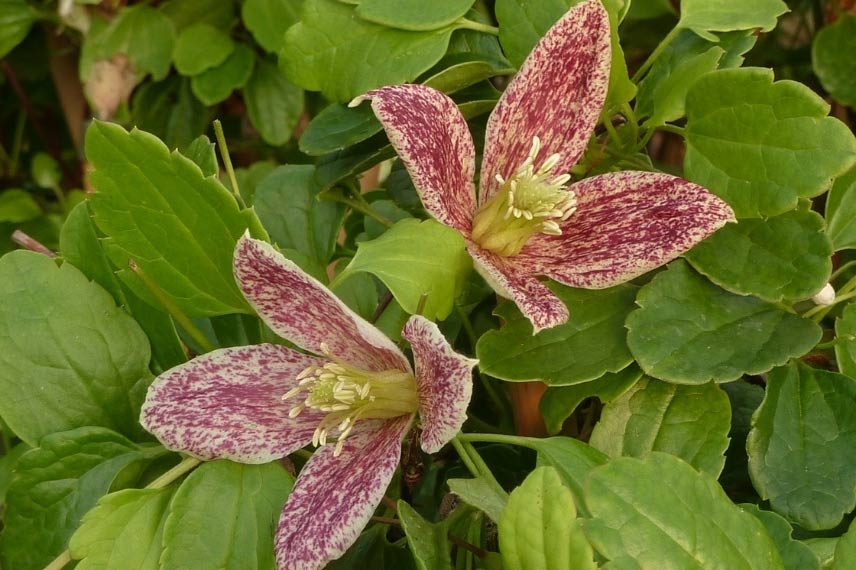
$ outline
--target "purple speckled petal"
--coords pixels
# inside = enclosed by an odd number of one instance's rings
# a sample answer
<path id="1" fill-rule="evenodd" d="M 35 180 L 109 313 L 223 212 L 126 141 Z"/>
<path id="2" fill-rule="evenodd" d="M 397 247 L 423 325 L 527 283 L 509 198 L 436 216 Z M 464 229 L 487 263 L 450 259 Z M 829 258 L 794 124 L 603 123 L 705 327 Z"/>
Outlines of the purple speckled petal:
<path id="1" fill-rule="evenodd" d="M 349 437 L 340 456 L 333 457 L 333 445 L 318 449 L 300 473 L 295 486 L 282 511 L 276 536 L 276 556 L 279 570 L 319 570 L 329 561 L 338 558 L 352 545 L 370 519 L 390 482 L 399 462 L 401 451 L 401 440 L 411 425 L 412 416 L 403 416 L 377 424 L 373 429 L 366 429 Z"/>
<path id="2" fill-rule="evenodd" d="M 410 371 L 410 365 L 397 346 L 377 329 L 355 313 L 324 286 L 274 249 L 269 243 L 249 238 L 245 233 L 236 246 L 234 262 L 235 277 L 244 295 L 259 315 L 274 332 L 304 349 L 319 354 L 321 343 L 326 343 L 334 355 L 352 364 L 371 370 L 396 369 Z"/>
<path id="3" fill-rule="evenodd" d="M 513 300 L 524 315 L 529 319 L 533 326 L 533 335 L 544 329 L 566 323 L 569 316 L 567 308 L 545 285 L 540 282 L 528 268 L 520 269 L 515 264 L 519 257 L 503 258 L 481 248 L 470 242 L 467 248 L 474 262 L 474 267 L 499 295 Z"/>
<path id="4" fill-rule="evenodd" d="M 420 85 L 406 84 L 373 90 L 353 101 L 352 105 L 371 98 L 372 107 L 384 128 L 390 141 L 409 172 L 426 210 L 439 221 L 468 235 L 471 229 L 471 220 L 475 210 L 475 196 L 473 180 L 475 169 L 475 149 L 466 123 L 453 101 L 444 94 L 432 88 Z"/>
<path id="5" fill-rule="evenodd" d="M 523 272 L 545 275 L 570 286 L 588 288 L 603 288 L 627 281 L 677 257 L 727 223 L 735 219 L 732 209 L 722 200 L 702 187 L 671 175 L 637 171 L 624 171 L 597 176 L 580 181 L 569 188 L 577 194 L 578 209 L 562 226 L 562 235 L 552 236 L 541 234 L 534 236 L 517 257 L 515 263 Z"/>
<path id="6" fill-rule="evenodd" d="M 584 151 L 602 110 L 608 87 L 611 57 L 609 20 L 600 0 L 588 0 L 572 8 L 550 29 L 533 50 L 505 91 L 488 121 L 485 148 L 480 179 L 479 203 L 483 203 L 499 188 L 495 176 L 499 174 L 506 179 L 524 162 L 531 148 L 533 136 L 538 136 L 542 143 L 536 166 L 553 153 L 560 153 L 561 158 L 553 171 L 559 174 L 568 172 Z"/>
<path id="7" fill-rule="evenodd" d="M 201 356 L 161 374 L 150 387 L 141 411 L 141 424 L 170 449 L 186 452 L 204 459 L 224 458 L 244 463 L 265 463 L 282 457 L 308 444 L 323 414 L 308 409 L 292 420 L 287 415 L 294 402 L 282 401 L 281 397 L 296 384 L 295 378 L 305 367 L 322 363 L 320 359 L 272 343 L 253 346 L 221 349 Z"/>
<path id="8" fill-rule="evenodd" d="M 436 453 L 457 434 L 467 417 L 467 410 L 472 394 L 472 369 L 478 361 L 456 353 L 435 324 L 422 316 L 414 315 L 407 321 L 401 336 L 410 342 L 414 357 L 419 399 L 420 416 L 422 421 L 422 449 L 428 453 Z"/>

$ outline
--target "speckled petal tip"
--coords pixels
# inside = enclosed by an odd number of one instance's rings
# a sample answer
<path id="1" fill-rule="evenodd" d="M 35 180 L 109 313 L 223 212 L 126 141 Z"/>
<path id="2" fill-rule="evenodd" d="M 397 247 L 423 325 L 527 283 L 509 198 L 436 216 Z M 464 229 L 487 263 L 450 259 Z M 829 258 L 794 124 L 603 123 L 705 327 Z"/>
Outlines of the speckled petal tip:
<path id="1" fill-rule="evenodd" d="M 603 288 L 628 281 L 677 257 L 730 221 L 735 221 L 733 211 L 723 200 L 698 185 L 670 175 L 637 171 L 624 171 L 597 176 L 580 181 L 571 187 L 577 197 L 577 211 L 563 224 L 561 236 L 536 235 L 526 246 L 516 260 L 518 267 L 528 273 L 545 275 L 570 286 L 586 288 Z"/>
<path id="2" fill-rule="evenodd" d="M 414 315 L 408 320 L 402 332 L 402 337 L 410 342 L 414 357 L 422 428 L 422 449 L 428 453 L 436 453 L 458 433 L 466 419 L 466 413 L 472 394 L 472 370 L 478 361 L 459 354 L 454 351 L 436 325 L 422 316 Z"/>
<path id="3" fill-rule="evenodd" d="M 573 7 L 551 28 L 535 47 L 503 94 L 488 121 L 485 148 L 480 179 L 479 203 L 483 203 L 499 188 L 494 176 L 498 174 L 507 179 L 525 160 L 531 148 L 533 136 L 538 136 L 543 143 L 536 166 L 550 155 L 560 152 L 561 158 L 554 169 L 557 174 L 569 171 L 584 151 L 602 110 L 608 88 L 611 58 L 609 18 L 599 0 L 588 0 Z"/>
<path id="4" fill-rule="evenodd" d="M 280 458 L 309 443 L 322 414 L 307 409 L 296 418 L 288 418 L 288 412 L 293 403 L 281 401 L 282 396 L 296 384 L 295 378 L 305 367 L 322 362 L 318 358 L 301 354 L 279 345 L 264 344 L 253 346 L 221 349 L 201 356 L 161 374 L 150 387 L 141 411 L 141 423 L 169 449 L 186 452 L 203 459 L 225 458 L 244 463 L 264 463 Z"/>
<path id="5" fill-rule="evenodd" d="M 374 512 L 385 492 L 399 463 L 401 451 L 401 440 L 411 425 L 412 416 L 402 416 L 376 425 L 375 429 L 367 429 L 348 438 L 341 455 L 334 458 L 332 445 L 318 449 L 300 473 L 295 486 L 282 511 L 276 536 L 276 553 L 278 570 L 320 570 L 331 560 L 338 558 L 354 543 Z"/>
<path id="6" fill-rule="evenodd" d="M 391 143 L 407 169 L 426 210 L 439 221 L 466 234 L 470 232 L 471 220 L 475 210 L 475 194 L 473 180 L 475 169 L 475 149 L 466 123 L 454 102 L 444 94 L 432 88 L 420 85 L 407 84 L 387 87 L 371 91 L 353 101 L 351 105 L 370 98 L 373 110 L 382 124 Z"/>
<path id="7" fill-rule="evenodd" d="M 371 370 L 397 369 L 410 371 L 410 365 L 397 346 L 378 330 L 355 313 L 323 285 L 277 251 L 268 243 L 253 239 L 246 234 L 237 243 L 234 260 L 235 277 L 245 297 L 269 327 L 280 336 L 311 352 L 321 354 L 321 343 L 325 343 L 334 355 L 352 364 Z"/>

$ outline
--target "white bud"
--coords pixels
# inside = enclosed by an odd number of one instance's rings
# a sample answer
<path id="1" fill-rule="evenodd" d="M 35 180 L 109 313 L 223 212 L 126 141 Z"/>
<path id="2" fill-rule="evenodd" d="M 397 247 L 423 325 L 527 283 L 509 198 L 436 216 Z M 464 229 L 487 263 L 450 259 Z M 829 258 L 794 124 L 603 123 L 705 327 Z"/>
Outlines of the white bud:
<path id="1" fill-rule="evenodd" d="M 826 306 L 833 304 L 836 294 L 834 289 L 831 284 L 827 283 L 819 292 L 812 297 L 812 301 L 817 305 Z"/>

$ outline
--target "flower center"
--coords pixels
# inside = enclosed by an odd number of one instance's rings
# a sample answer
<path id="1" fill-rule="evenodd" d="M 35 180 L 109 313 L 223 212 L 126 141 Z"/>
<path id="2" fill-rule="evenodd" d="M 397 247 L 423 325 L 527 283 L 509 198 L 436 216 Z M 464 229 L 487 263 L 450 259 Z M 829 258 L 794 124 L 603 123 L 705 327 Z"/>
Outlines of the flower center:
<path id="1" fill-rule="evenodd" d="M 576 211 L 576 199 L 574 193 L 564 187 L 570 179 L 570 174 L 555 174 L 551 172 L 560 160 L 560 154 L 550 155 L 536 170 L 535 161 L 541 147 L 540 139 L 535 135 L 528 157 L 506 181 L 498 173 L 495 178 L 501 185 L 499 190 L 477 210 L 473 220 L 472 239 L 483 248 L 503 256 L 516 256 L 534 233 L 561 235 L 561 230 L 558 222 L 566 219 Z"/>
<path id="2" fill-rule="evenodd" d="M 387 419 L 414 413 L 418 410 L 418 397 L 414 374 L 400 370 L 368 371 L 351 365 L 332 355 L 327 345 L 322 343 L 321 349 L 328 362 L 320 366 L 314 365 L 306 368 L 297 377 L 298 385 L 281 397 L 284 401 L 305 393 L 303 401 L 292 408 L 289 413 L 290 418 L 296 417 L 306 408 L 327 413 L 313 433 L 313 446 L 326 445 L 332 430 L 336 430 L 334 456 L 340 455 L 346 439 L 357 421 L 364 419 Z"/>

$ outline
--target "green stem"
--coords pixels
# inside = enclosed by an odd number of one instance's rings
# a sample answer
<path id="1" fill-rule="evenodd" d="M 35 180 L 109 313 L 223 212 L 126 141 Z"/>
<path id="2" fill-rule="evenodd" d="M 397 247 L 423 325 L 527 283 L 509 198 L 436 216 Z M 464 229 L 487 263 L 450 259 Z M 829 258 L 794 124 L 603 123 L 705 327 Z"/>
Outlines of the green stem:
<path id="1" fill-rule="evenodd" d="M 856 260 L 850 261 L 844 264 L 834 271 L 830 277 L 829 281 L 832 282 L 849 269 L 856 266 Z"/>
<path id="2" fill-rule="evenodd" d="M 648 70 L 656 61 L 665 49 L 677 36 L 683 29 L 678 25 L 669 32 L 641 66 L 639 68 L 630 80 L 637 84 Z"/>
<path id="3" fill-rule="evenodd" d="M 532 449 L 536 449 L 532 442 L 532 438 L 521 436 L 502 434 L 467 433 L 465 434 L 458 434 L 457 438 L 463 442 L 499 443 L 519 446 Z"/>
<path id="4" fill-rule="evenodd" d="M 459 433 L 458 437 L 452 439 L 451 442 L 461 460 L 469 471 L 476 478 L 480 476 L 480 472 L 476 466 L 472 461 L 459 438 L 463 435 Z"/>
<path id="5" fill-rule="evenodd" d="M 819 343 L 815 348 L 819 350 L 823 350 L 833 348 L 841 342 L 849 342 L 856 341 L 856 336 L 847 334 L 849 335 L 842 335 L 828 342 L 824 343 Z"/>
<path id="6" fill-rule="evenodd" d="M 673 133 L 685 138 L 685 129 L 677 126 L 668 124 L 664 124 L 657 127 L 658 130 L 662 130 L 664 131 Z M 654 131 L 652 128 L 652 133 Z"/>
<path id="7" fill-rule="evenodd" d="M 8 172 L 9 176 L 12 177 L 16 175 L 17 171 L 21 152 L 23 144 L 24 128 L 26 124 L 26 113 L 22 110 L 18 116 L 13 137 L 13 143 L 11 151 L 11 155 Z"/>
<path id="8" fill-rule="evenodd" d="M 66 566 L 71 560 L 70 550 L 65 550 L 56 558 L 49 564 L 45 566 L 44 570 L 60 570 Z"/>
<path id="9" fill-rule="evenodd" d="M 610 138 L 615 144 L 619 148 L 623 148 L 623 143 L 619 135 L 612 122 L 611 118 L 602 113 L 601 117 L 601 121 L 604 125 Z"/>
<path id="10" fill-rule="evenodd" d="M 455 21 L 453 25 L 457 28 L 463 28 L 486 33 L 491 35 L 498 36 L 500 32 L 498 28 L 462 17 Z"/>
<path id="11" fill-rule="evenodd" d="M 330 199 L 344 204 L 355 210 L 360 212 L 367 216 L 372 218 L 389 229 L 395 224 L 393 222 L 375 210 L 362 198 L 356 199 L 340 195 L 332 195 Z"/>
<path id="12" fill-rule="evenodd" d="M 830 305 L 818 305 L 806 311 L 802 316 L 804 318 L 811 318 L 819 323 L 834 306 L 842 302 L 856 297 L 856 291 L 850 291 L 850 292 L 838 295 Z"/>
<path id="13" fill-rule="evenodd" d="M 232 192 L 241 208 L 247 207 L 241 195 L 233 166 L 223 130 L 220 120 L 214 120 L 213 125 L 218 145 L 222 159 L 230 181 Z"/>
<path id="14" fill-rule="evenodd" d="M 148 484 L 144 489 L 162 489 L 198 466 L 202 462 L 198 458 L 187 456 L 181 462 Z"/>
<path id="15" fill-rule="evenodd" d="M 355 273 L 348 271 L 347 267 L 332 279 L 327 288 L 332 291 L 334 291 L 345 281 Z"/>
<path id="16" fill-rule="evenodd" d="M 479 453 L 471 443 L 467 442 L 462 442 L 463 447 L 469 455 L 471 460 L 479 471 L 482 478 L 483 478 L 501 495 L 506 495 L 505 491 L 495 478 L 491 470 L 481 457 Z"/>

